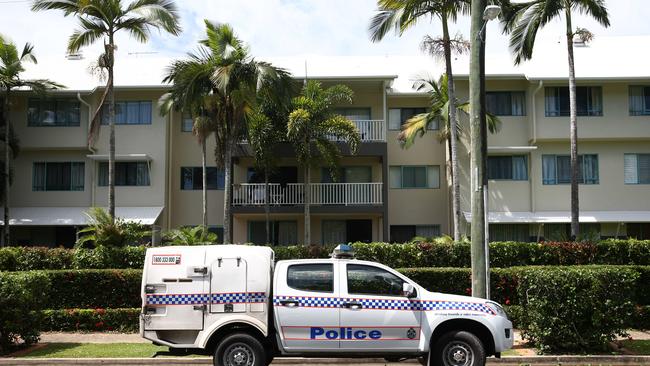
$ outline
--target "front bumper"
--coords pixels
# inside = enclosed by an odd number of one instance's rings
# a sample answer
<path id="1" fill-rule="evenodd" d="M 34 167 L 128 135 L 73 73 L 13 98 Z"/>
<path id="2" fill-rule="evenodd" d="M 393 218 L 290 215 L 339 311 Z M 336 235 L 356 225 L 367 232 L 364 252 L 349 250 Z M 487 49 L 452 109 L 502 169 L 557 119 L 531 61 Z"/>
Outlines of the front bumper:
<path id="1" fill-rule="evenodd" d="M 496 354 L 512 348 L 514 341 L 514 332 L 513 325 L 511 321 L 504 317 L 496 317 L 497 319 L 495 326 L 496 333 L 494 338 L 495 350 Z"/>

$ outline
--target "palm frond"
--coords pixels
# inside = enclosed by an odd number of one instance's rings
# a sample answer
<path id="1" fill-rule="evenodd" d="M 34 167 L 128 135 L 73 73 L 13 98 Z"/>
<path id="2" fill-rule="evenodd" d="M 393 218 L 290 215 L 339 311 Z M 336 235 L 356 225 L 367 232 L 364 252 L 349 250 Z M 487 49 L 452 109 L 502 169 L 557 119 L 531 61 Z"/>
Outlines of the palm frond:
<path id="1" fill-rule="evenodd" d="M 64 11 L 65 16 L 78 12 L 79 8 L 79 0 L 35 0 L 32 4 L 31 11 L 54 10 L 60 10 Z"/>
<path id="2" fill-rule="evenodd" d="M 179 15 L 178 10 L 173 0 L 137 0 L 129 5 L 125 11 L 126 15 L 132 12 L 139 14 L 142 18 L 146 19 L 146 25 L 161 28 L 167 32 L 174 35 L 180 34 L 181 30 L 179 23 Z"/>
<path id="3" fill-rule="evenodd" d="M 73 53 L 78 51 L 83 47 L 93 44 L 97 40 L 105 36 L 105 33 L 96 29 L 79 29 L 74 31 L 72 35 L 69 37 L 68 46 L 68 52 Z"/>
<path id="4" fill-rule="evenodd" d="M 573 0 L 574 7 L 581 13 L 588 15 L 595 20 L 601 25 L 605 27 L 609 27 L 610 25 L 609 16 L 607 8 L 604 0 Z"/>

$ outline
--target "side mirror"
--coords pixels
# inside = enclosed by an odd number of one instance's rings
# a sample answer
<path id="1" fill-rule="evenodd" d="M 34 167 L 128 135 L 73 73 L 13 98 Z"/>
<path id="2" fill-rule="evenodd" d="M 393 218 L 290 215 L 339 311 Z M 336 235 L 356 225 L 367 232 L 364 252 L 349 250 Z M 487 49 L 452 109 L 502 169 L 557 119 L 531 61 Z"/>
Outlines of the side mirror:
<path id="1" fill-rule="evenodd" d="M 417 296 L 417 294 L 414 287 L 411 283 L 404 282 L 403 285 L 403 289 L 402 291 L 404 296 L 405 296 L 408 298 L 413 298 Z"/>

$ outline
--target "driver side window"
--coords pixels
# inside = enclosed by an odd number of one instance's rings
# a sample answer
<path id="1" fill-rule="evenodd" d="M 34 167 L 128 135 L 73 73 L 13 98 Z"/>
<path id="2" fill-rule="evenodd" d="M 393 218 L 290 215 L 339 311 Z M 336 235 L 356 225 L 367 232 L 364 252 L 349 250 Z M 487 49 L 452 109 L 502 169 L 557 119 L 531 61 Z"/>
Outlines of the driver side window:
<path id="1" fill-rule="evenodd" d="M 391 273 L 379 268 L 371 266 L 355 264 L 347 264 L 347 285 L 349 294 L 377 295 L 384 296 L 403 296 L 403 280 Z"/>

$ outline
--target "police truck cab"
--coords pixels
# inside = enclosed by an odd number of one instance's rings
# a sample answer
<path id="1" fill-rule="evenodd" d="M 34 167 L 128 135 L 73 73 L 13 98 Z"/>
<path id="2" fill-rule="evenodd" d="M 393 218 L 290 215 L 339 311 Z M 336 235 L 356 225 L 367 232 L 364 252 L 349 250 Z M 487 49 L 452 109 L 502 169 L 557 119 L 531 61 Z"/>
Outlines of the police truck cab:
<path id="1" fill-rule="evenodd" d="M 140 319 L 140 335 L 156 344 L 198 353 L 214 354 L 214 364 L 229 366 L 267 366 L 275 356 L 328 357 L 382 357 L 392 361 L 415 358 L 437 364 L 458 366 L 483 365 L 487 356 L 498 355 L 513 345 L 512 324 L 499 304 L 485 299 L 431 292 L 400 273 L 379 263 L 354 259 L 352 247 L 340 244 L 329 259 L 285 260 L 275 263 L 273 249 L 266 247 L 235 245 L 215 245 L 211 246 L 180 246 L 151 248 L 147 250 L 142 283 L 142 313 Z"/>

